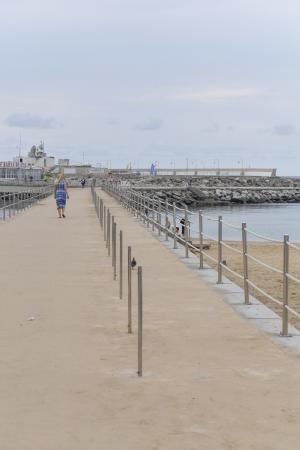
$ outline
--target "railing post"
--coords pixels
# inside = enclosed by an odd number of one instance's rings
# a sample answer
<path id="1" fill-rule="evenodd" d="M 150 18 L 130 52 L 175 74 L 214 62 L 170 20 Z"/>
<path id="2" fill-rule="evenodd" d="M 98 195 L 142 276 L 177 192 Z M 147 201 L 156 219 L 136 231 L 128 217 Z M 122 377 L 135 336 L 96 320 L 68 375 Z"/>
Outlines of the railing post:
<path id="1" fill-rule="evenodd" d="M 185 211 L 185 216 L 184 221 L 185 221 L 184 226 L 184 230 L 185 248 L 185 257 L 188 258 L 189 256 L 188 236 L 188 213 L 186 208 Z"/>
<path id="2" fill-rule="evenodd" d="M 113 249 L 114 243 L 114 216 L 111 216 L 111 231 L 110 229 L 111 237 L 111 249 L 112 263 L 112 267 L 114 267 L 114 247 Z"/>
<path id="3" fill-rule="evenodd" d="M 152 198 L 152 229 L 153 233 L 155 229 L 155 209 L 153 197 Z"/>
<path id="4" fill-rule="evenodd" d="M 103 232 L 104 238 L 104 240 L 105 242 L 107 238 L 106 233 L 107 229 L 106 224 L 106 216 L 107 218 L 106 213 L 107 215 L 106 210 L 106 206 L 104 206 L 103 217 L 103 226 L 104 234 Z"/>
<path id="5" fill-rule="evenodd" d="M 161 233 L 161 201 L 159 198 L 158 203 L 158 234 L 160 237 Z"/>
<path id="6" fill-rule="evenodd" d="M 145 205 L 145 193 L 143 193 L 142 196 L 142 200 L 143 216 L 143 224 L 147 223 L 146 222 L 146 220 L 145 215 L 146 217 L 145 210 L 146 210 Z"/>
<path id="7" fill-rule="evenodd" d="M 107 239 L 106 244 L 108 251 L 108 256 L 110 256 L 110 249 L 111 243 L 110 245 L 111 233 L 111 217 L 109 209 L 108 208 L 107 217 Z"/>
<path id="8" fill-rule="evenodd" d="M 119 239 L 120 242 L 119 255 L 119 296 L 121 300 L 123 297 L 123 232 L 124 231 L 120 230 L 120 234 Z"/>
<path id="9" fill-rule="evenodd" d="M 132 277 L 131 258 L 131 246 L 128 246 L 128 333 L 132 334 Z"/>
<path id="10" fill-rule="evenodd" d="M 133 210 L 134 214 L 133 214 L 135 218 L 136 216 L 137 218 L 137 196 L 135 191 L 133 195 L 134 201 L 133 200 L 134 206 L 134 212 Z"/>
<path id="11" fill-rule="evenodd" d="M 174 243 L 173 248 L 176 249 L 177 249 L 176 234 L 176 204 L 177 203 L 173 202 L 173 225 L 174 239 Z"/>
<path id="12" fill-rule="evenodd" d="M 288 302 L 288 287 L 289 259 L 289 235 L 284 235 L 283 248 L 283 299 L 282 322 L 282 333 L 281 331 L 282 336 L 288 336 L 288 308 L 287 310 Z"/>
<path id="13" fill-rule="evenodd" d="M 143 342 L 143 300 L 142 279 L 142 268 L 140 265 L 138 268 L 138 376 L 141 377 L 142 375 L 143 369 L 142 350 L 143 352 L 142 346 Z"/>
<path id="14" fill-rule="evenodd" d="M 149 228 L 150 224 L 149 220 L 150 210 L 150 200 L 148 195 L 147 197 L 147 228 Z"/>
<path id="15" fill-rule="evenodd" d="M 199 257 L 200 261 L 199 265 L 199 269 L 203 269 L 204 268 L 203 259 L 203 217 L 201 209 L 199 212 Z"/>
<path id="16" fill-rule="evenodd" d="M 10 205 L 11 198 L 12 196 L 9 192 L 8 194 L 8 213 L 9 219 L 11 218 L 12 214 L 12 205 Z"/>
<path id="17" fill-rule="evenodd" d="M 222 216 L 219 216 L 218 219 L 218 279 L 217 284 L 221 284 L 222 282 L 222 239 Z"/>
<path id="18" fill-rule="evenodd" d="M 139 198 L 139 214 L 140 216 L 139 217 L 141 222 L 143 220 L 142 213 L 142 209 L 143 205 L 142 200 L 142 193 L 140 193 Z"/>
<path id="19" fill-rule="evenodd" d="M 99 206 L 100 204 L 99 209 L 99 218 L 101 230 L 102 228 L 102 200 L 99 196 Z"/>
<path id="20" fill-rule="evenodd" d="M 117 247 L 117 225 L 114 221 L 113 224 L 113 279 L 116 280 L 117 276 L 117 257 L 116 253 Z"/>
<path id="21" fill-rule="evenodd" d="M 248 253 L 247 244 L 247 232 L 246 223 L 242 223 L 242 235 L 243 255 L 243 265 L 244 271 L 243 269 L 244 275 L 244 301 L 246 305 L 250 305 L 249 295 L 248 274 L 248 256 L 247 251 Z"/>
<path id="22" fill-rule="evenodd" d="M 165 240 L 168 241 L 169 233 L 169 225 L 170 221 L 169 223 L 168 212 L 168 201 L 166 197 L 166 204 L 165 208 L 166 206 L 165 219 Z"/>

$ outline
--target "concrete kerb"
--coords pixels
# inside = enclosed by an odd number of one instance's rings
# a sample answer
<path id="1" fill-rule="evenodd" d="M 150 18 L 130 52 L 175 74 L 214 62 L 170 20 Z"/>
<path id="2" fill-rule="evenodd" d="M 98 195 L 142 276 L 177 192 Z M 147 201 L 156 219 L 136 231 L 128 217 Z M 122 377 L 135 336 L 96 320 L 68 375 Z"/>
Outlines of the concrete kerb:
<path id="1" fill-rule="evenodd" d="M 229 305 L 240 315 L 249 321 L 258 329 L 266 334 L 276 343 L 296 353 L 300 356 L 300 332 L 289 323 L 289 337 L 283 337 L 280 335 L 282 328 L 282 321 L 279 316 L 255 297 L 250 296 L 250 305 L 245 305 L 244 300 L 244 290 L 223 275 L 223 280 L 222 284 L 217 284 L 218 272 L 205 264 L 203 269 L 199 271 L 199 257 L 191 254 L 189 258 L 185 258 L 185 248 L 181 246 L 175 250 L 171 241 L 166 241 L 164 236 L 160 236 L 155 232 L 141 224 L 142 227 L 150 233 L 163 245 L 167 248 L 184 264 L 190 269 L 194 271 L 204 282 L 219 293 L 225 302 Z"/>

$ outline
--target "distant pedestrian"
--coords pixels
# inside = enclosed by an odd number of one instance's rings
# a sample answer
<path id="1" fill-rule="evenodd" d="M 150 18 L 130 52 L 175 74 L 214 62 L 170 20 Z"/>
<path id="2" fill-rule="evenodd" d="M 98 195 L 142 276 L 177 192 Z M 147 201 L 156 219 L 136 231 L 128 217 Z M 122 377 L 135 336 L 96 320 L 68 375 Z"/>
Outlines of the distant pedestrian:
<path id="1" fill-rule="evenodd" d="M 80 182 L 81 182 L 82 189 L 83 187 L 84 189 L 86 182 L 85 178 L 82 178 Z"/>
<path id="2" fill-rule="evenodd" d="M 183 237 L 185 234 L 185 218 L 183 218 L 180 220 L 181 228 L 181 233 Z"/>
<path id="3" fill-rule="evenodd" d="M 54 196 L 56 200 L 56 204 L 59 218 L 66 218 L 65 213 L 66 199 L 69 198 L 67 190 L 67 185 L 63 174 L 59 174 L 56 179 L 55 181 L 54 190 Z"/>

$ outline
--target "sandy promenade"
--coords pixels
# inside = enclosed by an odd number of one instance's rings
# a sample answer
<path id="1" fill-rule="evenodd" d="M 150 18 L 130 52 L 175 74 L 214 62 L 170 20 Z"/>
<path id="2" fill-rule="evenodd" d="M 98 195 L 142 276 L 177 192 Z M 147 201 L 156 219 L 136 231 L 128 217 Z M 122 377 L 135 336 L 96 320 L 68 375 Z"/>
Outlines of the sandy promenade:
<path id="1" fill-rule="evenodd" d="M 300 363 L 298 358 L 277 346 L 238 315 L 209 287 L 144 229 L 142 225 L 106 194 L 101 194 L 115 215 L 119 230 L 123 228 L 126 245 L 132 245 L 134 255 L 144 270 L 144 378 L 136 378 L 136 296 L 134 300 L 134 335 L 128 336 L 126 298 L 118 300 L 118 283 L 112 281 L 111 261 L 106 255 L 103 239 L 88 190 L 71 190 L 67 220 L 56 219 L 53 197 L 7 223 L 0 223 L 1 272 L 0 361 L 0 450 L 258 450 L 298 450 L 300 439 L 299 417 L 300 403 Z"/>

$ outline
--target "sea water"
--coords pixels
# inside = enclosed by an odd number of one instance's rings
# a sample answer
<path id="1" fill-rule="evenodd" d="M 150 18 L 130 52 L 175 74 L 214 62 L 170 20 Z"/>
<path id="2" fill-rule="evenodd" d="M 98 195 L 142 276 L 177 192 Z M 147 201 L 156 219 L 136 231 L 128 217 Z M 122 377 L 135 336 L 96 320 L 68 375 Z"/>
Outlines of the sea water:
<path id="1" fill-rule="evenodd" d="M 218 234 L 218 223 L 209 218 L 216 219 L 221 215 L 224 221 L 241 228 L 243 222 L 247 223 L 247 229 L 252 230 L 256 233 L 278 240 L 283 240 L 283 235 L 288 234 L 291 241 L 300 242 L 300 204 L 288 204 L 260 204 L 238 205 L 213 206 L 203 207 L 203 232 L 216 238 Z M 223 224 L 223 240 L 241 240 L 241 231 L 232 229 Z M 191 223 L 191 237 L 198 237 L 198 210 L 194 210 L 194 215 L 188 216 Z M 248 239 L 254 240 L 258 240 L 256 236 L 252 236 L 249 232 Z M 184 217 L 184 211 L 181 216 Z"/>

